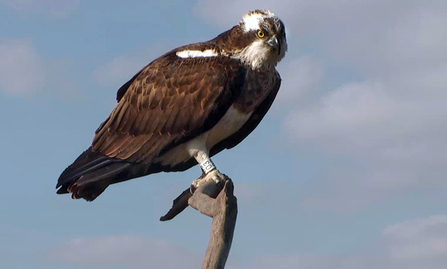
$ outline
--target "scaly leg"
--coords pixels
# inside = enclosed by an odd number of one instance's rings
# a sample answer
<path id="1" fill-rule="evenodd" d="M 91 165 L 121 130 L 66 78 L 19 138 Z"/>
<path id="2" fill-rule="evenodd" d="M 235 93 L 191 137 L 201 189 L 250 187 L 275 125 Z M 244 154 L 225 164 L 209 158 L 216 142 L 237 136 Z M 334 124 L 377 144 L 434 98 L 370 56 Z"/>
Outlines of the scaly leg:
<path id="1" fill-rule="evenodd" d="M 202 138 L 203 139 L 198 139 L 189 143 L 188 148 L 189 154 L 196 159 L 200 166 L 204 174 L 199 178 L 193 181 L 192 185 L 197 189 L 201 183 L 207 182 L 213 180 L 216 184 L 220 184 L 225 182 L 225 176 L 221 173 L 218 170 L 212 161 L 209 156 L 209 152 L 205 145 L 206 140 Z"/>

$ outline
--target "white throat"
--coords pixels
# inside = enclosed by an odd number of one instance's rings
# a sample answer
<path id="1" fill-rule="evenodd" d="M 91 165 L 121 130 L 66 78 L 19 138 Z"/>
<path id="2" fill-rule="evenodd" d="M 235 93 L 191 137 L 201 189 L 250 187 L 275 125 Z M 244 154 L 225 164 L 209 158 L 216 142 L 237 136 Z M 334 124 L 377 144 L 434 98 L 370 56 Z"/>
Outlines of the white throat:
<path id="1" fill-rule="evenodd" d="M 263 40 L 259 40 L 254 42 L 242 50 L 238 52 L 234 53 L 233 57 L 241 60 L 244 64 L 249 66 L 253 69 L 262 69 L 271 66 L 275 66 L 279 62 L 274 60 L 276 59 L 271 59 L 271 49 L 267 46 L 265 44 Z"/>

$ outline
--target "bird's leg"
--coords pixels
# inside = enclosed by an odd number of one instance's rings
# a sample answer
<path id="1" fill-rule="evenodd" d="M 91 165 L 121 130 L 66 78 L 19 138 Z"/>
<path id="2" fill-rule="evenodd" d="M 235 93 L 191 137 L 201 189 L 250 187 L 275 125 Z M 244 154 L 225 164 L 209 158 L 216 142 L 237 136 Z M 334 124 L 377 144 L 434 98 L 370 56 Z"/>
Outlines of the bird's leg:
<path id="1" fill-rule="evenodd" d="M 198 188 L 202 183 L 210 181 L 213 181 L 217 184 L 224 184 L 225 182 L 225 176 L 221 173 L 218 170 L 210 158 L 207 150 L 199 149 L 194 149 L 194 150 L 191 155 L 193 155 L 193 156 L 200 165 L 201 169 L 202 169 L 203 173 L 201 177 L 193 181 L 192 185 L 193 187 Z"/>
<path id="2" fill-rule="evenodd" d="M 173 206 L 166 215 L 160 218 L 161 221 L 166 221 L 172 219 L 184 210 L 188 206 L 189 200 L 193 195 L 196 189 L 202 186 L 200 193 L 205 194 L 213 198 L 217 197 L 217 196 L 224 187 L 228 179 L 226 176 L 219 172 L 209 156 L 209 152 L 205 146 L 206 136 L 187 143 L 187 150 L 191 157 L 194 157 L 199 164 L 202 170 L 202 176 L 192 182 L 191 186 L 176 198 L 173 202 Z M 213 184 L 206 184 L 211 182 Z"/>
<path id="3" fill-rule="evenodd" d="M 207 173 L 208 174 L 204 174 L 199 178 L 197 179 L 192 182 L 192 186 L 195 188 L 197 188 L 202 184 L 207 182 L 212 181 L 217 184 L 224 184 L 225 182 L 225 176 L 219 171 L 215 168 Z"/>

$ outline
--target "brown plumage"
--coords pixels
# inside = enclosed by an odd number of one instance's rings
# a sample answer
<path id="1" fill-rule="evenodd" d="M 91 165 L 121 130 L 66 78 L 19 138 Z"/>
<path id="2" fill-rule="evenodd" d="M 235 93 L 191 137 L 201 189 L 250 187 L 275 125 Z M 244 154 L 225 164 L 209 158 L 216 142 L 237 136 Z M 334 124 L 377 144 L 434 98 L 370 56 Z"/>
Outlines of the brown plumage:
<path id="1" fill-rule="evenodd" d="M 149 163 L 163 149 L 167 149 L 208 129 L 220 118 L 239 95 L 244 82 L 245 69 L 241 67 L 237 60 L 226 57 L 191 59 L 184 59 L 177 57 L 172 57 L 171 53 L 158 59 L 143 69 L 120 99 L 119 103 L 102 127 L 97 131 L 92 144 L 92 150 L 110 157 L 145 163 Z"/>
<path id="2" fill-rule="evenodd" d="M 245 49 L 258 40 L 255 34 L 247 33 L 242 23 L 210 41 L 188 45 L 173 50 L 150 63 L 119 89 L 117 93 L 118 104 L 107 119 L 96 131 L 91 147 L 79 156 L 60 176 L 57 185 L 58 193 L 72 193 L 72 198 L 83 198 L 92 202 L 108 185 L 134 178 L 162 171 L 183 171 L 196 164 L 196 160 L 190 156 L 182 157 L 183 152 L 181 146 L 209 131 L 220 121 L 232 106 L 243 115 L 249 115 L 248 120 L 235 132 L 230 132 L 224 137 L 216 136 L 208 150 L 211 157 L 226 148 L 231 148 L 239 143 L 254 130 L 270 107 L 279 89 L 280 78 L 273 65 L 267 64 L 261 68 L 251 68 L 243 54 Z M 281 32 L 281 38 L 286 39 L 280 24 L 272 35 Z"/>

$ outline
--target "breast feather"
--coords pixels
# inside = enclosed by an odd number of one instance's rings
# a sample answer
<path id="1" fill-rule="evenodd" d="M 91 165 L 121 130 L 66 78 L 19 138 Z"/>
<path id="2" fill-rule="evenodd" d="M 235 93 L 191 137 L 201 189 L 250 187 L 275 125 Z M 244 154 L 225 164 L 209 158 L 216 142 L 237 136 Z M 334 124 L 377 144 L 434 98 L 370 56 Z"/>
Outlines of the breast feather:
<path id="1" fill-rule="evenodd" d="M 209 132 L 206 144 L 207 149 L 209 150 L 215 145 L 233 134 L 239 130 L 247 121 L 250 117 L 253 112 L 245 113 L 238 110 L 233 104 L 228 110 L 224 116 Z"/>

